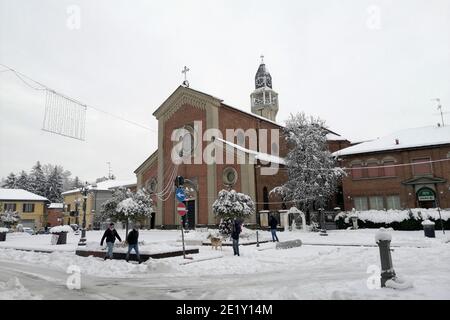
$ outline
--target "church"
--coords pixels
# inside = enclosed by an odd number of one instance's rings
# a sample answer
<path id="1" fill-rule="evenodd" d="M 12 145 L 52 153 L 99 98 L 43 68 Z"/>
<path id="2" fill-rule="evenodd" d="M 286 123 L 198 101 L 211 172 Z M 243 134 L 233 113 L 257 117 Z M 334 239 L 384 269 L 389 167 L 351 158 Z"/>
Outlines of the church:
<path id="1" fill-rule="evenodd" d="M 263 224 L 268 212 L 278 212 L 289 207 L 277 195 L 269 193 L 272 189 L 283 184 L 288 179 L 283 160 L 289 150 L 282 135 L 283 126 L 276 119 L 279 108 L 278 94 L 273 88 L 271 75 L 267 69 L 265 64 L 262 60 L 255 75 L 255 89 L 250 95 L 251 113 L 227 104 L 219 98 L 190 88 L 186 82 L 175 90 L 153 113 L 158 121 L 158 147 L 134 172 L 137 177 L 137 189 L 144 188 L 152 193 L 155 201 L 155 212 L 150 223 L 151 228 L 177 228 L 181 221 L 176 209 L 177 201 L 174 195 L 174 181 L 176 176 L 184 176 L 185 182 L 187 215 L 183 218 L 184 225 L 191 229 L 201 226 L 215 226 L 219 223 L 212 210 L 212 205 L 221 189 L 232 189 L 250 196 L 256 202 L 256 212 L 246 223 L 253 225 Z M 327 136 L 330 151 L 334 152 L 350 145 L 348 141 L 330 130 Z M 184 161 L 174 161 L 174 154 L 181 154 Z M 205 152 L 213 157 L 213 161 L 205 161 Z M 174 137 L 174 133 L 181 130 L 182 134 Z"/>

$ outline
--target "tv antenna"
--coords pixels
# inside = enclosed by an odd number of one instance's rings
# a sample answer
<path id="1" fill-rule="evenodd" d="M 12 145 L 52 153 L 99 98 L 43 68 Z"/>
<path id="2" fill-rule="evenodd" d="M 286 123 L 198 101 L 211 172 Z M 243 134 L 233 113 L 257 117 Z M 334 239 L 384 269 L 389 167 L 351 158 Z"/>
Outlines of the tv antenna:
<path id="1" fill-rule="evenodd" d="M 110 162 L 107 162 L 108 166 L 108 179 L 112 179 L 112 175 L 111 164 Z"/>
<path id="2" fill-rule="evenodd" d="M 436 99 L 432 99 L 432 101 L 437 101 L 438 104 L 437 109 L 439 110 L 441 117 L 442 124 L 443 128 L 445 126 L 444 121 L 444 117 L 442 116 L 448 112 L 442 112 L 442 107 L 441 102 L 439 98 L 434 98 Z"/>

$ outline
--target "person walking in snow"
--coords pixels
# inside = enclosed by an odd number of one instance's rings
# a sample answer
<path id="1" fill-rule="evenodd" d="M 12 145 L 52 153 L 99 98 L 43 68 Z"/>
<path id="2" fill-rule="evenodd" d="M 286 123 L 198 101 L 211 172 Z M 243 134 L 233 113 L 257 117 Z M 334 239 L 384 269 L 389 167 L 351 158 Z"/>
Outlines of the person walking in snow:
<path id="1" fill-rule="evenodd" d="M 132 249 L 135 251 L 139 264 L 141 263 L 140 254 L 139 256 L 138 242 L 139 234 L 138 227 L 135 225 L 131 231 L 129 233 L 127 237 L 128 249 L 128 251 L 126 256 L 126 260 L 128 263 L 129 259 L 129 255 Z"/>
<path id="2" fill-rule="evenodd" d="M 120 242 L 122 241 L 115 228 L 114 227 L 114 223 L 110 223 L 108 229 L 104 232 L 100 245 L 103 246 L 103 243 L 106 238 L 107 251 L 108 249 L 106 256 L 105 254 L 104 260 L 105 260 L 109 257 L 111 260 L 113 257 L 113 250 L 114 244 L 116 237 Z"/>
<path id="3" fill-rule="evenodd" d="M 240 221 L 239 220 L 235 218 L 232 225 L 232 229 L 231 236 L 233 243 L 233 247 L 234 255 L 240 256 L 239 251 L 239 236 L 242 230 Z"/>
<path id="4" fill-rule="evenodd" d="M 278 222 L 276 218 L 272 215 L 271 214 L 269 221 L 270 231 L 271 231 L 273 243 L 274 242 L 276 241 L 279 242 L 279 240 L 276 233 L 277 229 Z"/>

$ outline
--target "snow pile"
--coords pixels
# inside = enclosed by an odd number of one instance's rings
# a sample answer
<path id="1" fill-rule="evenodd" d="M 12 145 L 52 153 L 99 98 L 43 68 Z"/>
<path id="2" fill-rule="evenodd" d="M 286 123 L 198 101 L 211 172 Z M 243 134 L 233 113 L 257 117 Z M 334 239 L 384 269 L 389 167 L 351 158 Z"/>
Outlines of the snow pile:
<path id="1" fill-rule="evenodd" d="M 62 226 L 57 226 L 53 227 L 50 229 L 50 233 L 52 233 L 71 232 L 73 231 L 72 227 L 71 227 L 68 225 L 64 225 Z"/>
<path id="2" fill-rule="evenodd" d="M 8 228 L 0 227 L 0 233 L 6 233 L 10 230 Z"/>
<path id="3" fill-rule="evenodd" d="M 0 282 L 0 300 L 41 300 L 43 297 L 36 295 L 33 294 L 22 285 L 17 277 L 15 277 L 6 282 Z"/>
<path id="4" fill-rule="evenodd" d="M 165 261 L 161 259 L 154 259 L 150 258 L 142 264 L 147 267 L 146 271 L 148 272 L 157 273 L 167 273 L 177 271 L 177 269 L 174 264 L 167 261 Z"/>
<path id="5" fill-rule="evenodd" d="M 365 221 L 369 221 L 375 223 L 384 223 L 389 224 L 395 222 L 401 222 L 410 218 L 408 211 L 392 210 L 386 210 L 388 211 L 380 210 L 368 210 L 366 211 L 359 211 L 357 215 L 359 220 Z"/>
<path id="6" fill-rule="evenodd" d="M 435 223 L 427 219 L 428 220 L 423 221 L 421 224 L 425 226 L 426 225 L 435 225 Z"/>
<path id="7" fill-rule="evenodd" d="M 385 228 L 380 228 L 378 232 L 376 233 L 375 238 L 375 242 L 378 243 L 380 241 L 391 241 L 392 239 L 392 237 L 390 233 L 389 234 Z"/>

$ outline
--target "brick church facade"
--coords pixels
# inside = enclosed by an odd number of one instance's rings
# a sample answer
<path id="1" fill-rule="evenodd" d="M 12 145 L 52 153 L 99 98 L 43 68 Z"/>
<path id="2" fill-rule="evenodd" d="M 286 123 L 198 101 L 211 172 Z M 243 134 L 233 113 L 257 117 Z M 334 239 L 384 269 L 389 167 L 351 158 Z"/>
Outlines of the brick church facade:
<path id="1" fill-rule="evenodd" d="M 215 225 L 219 222 L 212 210 L 212 205 L 221 189 L 231 188 L 248 195 L 257 203 L 257 212 L 246 223 L 259 224 L 259 211 L 264 210 L 277 211 L 287 208 L 279 197 L 269 193 L 272 189 L 283 184 L 287 180 L 286 170 L 279 170 L 269 175 L 262 172 L 271 166 L 283 168 L 283 159 L 289 150 L 282 136 L 277 139 L 273 138 L 270 132 L 282 131 L 283 127 L 275 121 L 278 108 L 278 95 L 272 88 L 271 76 L 262 61 L 255 77 L 255 90 L 251 95 L 251 114 L 226 104 L 220 99 L 184 86 L 178 87 L 153 114 L 158 121 L 158 149 L 135 170 L 137 178 L 137 188 L 145 188 L 153 192 L 156 205 L 156 211 L 152 223 L 152 227 L 174 228 L 180 224 L 180 218 L 176 211 L 176 201 L 173 190 L 175 175 L 184 176 L 187 195 L 186 205 L 188 209 L 187 223 L 191 229 L 197 226 Z M 185 129 L 193 146 L 188 150 L 191 163 L 175 164 L 172 158 L 174 148 L 173 133 L 181 128 Z M 194 159 L 202 159 L 202 153 L 214 143 L 214 156 L 221 154 L 224 160 L 232 152 L 233 163 L 207 163 Z M 333 152 L 351 145 L 348 141 L 330 131 L 329 148 Z M 256 131 L 256 144 L 250 142 L 248 131 Z M 236 134 L 230 138 L 224 135 L 231 128 Z M 212 128 L 218 131 L 218 135 L 208 135 Z M 267 139 L 261 139 L 267 131 Z"/>

